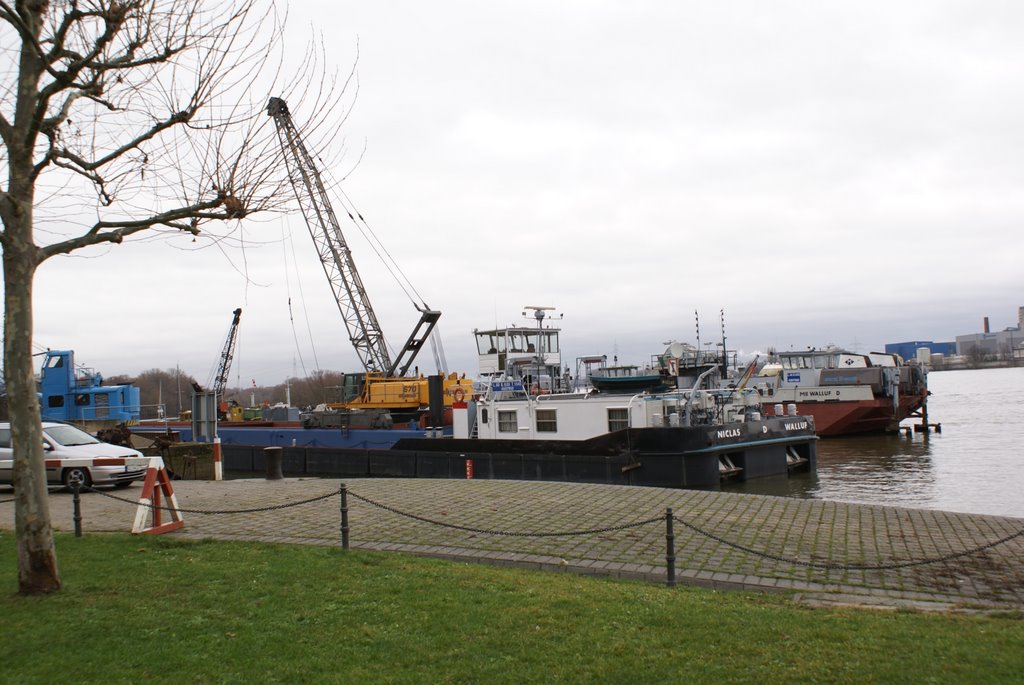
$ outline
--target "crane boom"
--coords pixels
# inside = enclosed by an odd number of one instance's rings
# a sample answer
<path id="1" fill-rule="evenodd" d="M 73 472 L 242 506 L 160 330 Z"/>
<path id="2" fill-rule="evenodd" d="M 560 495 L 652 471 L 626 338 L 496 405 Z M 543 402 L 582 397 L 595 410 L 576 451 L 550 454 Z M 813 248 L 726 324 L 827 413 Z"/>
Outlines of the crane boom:
<path id="1" fill-rule="evenodd" d="M 217 372 L 214 382 L 214 391 L 218 402 L 222 397 L 227 384 L 231 365 L 235 351 L 237 339 L 237 331 L 242 310 L 240 307 L 233 311 L 233 319 L 221 354 Z"/>
<path id="2" fill-rule="evenodd" d="M 352 344 L 364 368 L 371 372 L 381 372 L 387 376 L 404 375 L 439 318 L 441 313 L 416 305 L 422 316 L 397 358 L 392 360 L 382 331 L 362 282 L 316 166 L 291 118 L 287 105 L 283 99 L 271 97 L 266 111 L 274 120 L 286 163 L 290 180 L 334 295 Z"/>
<path id="3" fill-rule="evenodd" d="M 352 343 L 363 365 L 367 370 L 384 372 L 390 369 L 391 361 L 384 336 L 363 285 L 317 169 L 292 120 L 284 100 L 272 96 L 269 101 L 267 111 L 274 120 L 283 151 L 290 180 L 315 245 Z"/>

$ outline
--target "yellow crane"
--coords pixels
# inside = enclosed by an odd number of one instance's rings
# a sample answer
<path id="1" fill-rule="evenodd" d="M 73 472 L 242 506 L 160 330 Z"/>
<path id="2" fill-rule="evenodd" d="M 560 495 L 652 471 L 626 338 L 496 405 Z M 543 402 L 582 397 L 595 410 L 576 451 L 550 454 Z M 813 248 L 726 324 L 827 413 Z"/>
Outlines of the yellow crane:
<path id="1" fill-rule="evenodd" d="M 413 412 L 427 408 L 431 402 L 428 379 L 418 374 L 411 377 L 407 375 L 417 355 L 432 333 L 442 313 L 430 308 L 423 302 L 412 304 L 420 313 L 420 319 L 396 357 L 392 357 L 313 158 L 308 151 L 283 99 L 271 97 L 266 111 L 274 120 L 288 170 L 288 175 L 346 327 L 351 342 L 364 368 L 363 372 L 346 374 L 341 400 L 331 404 L 332 408 L 371 408 Z M 472 381 L 453 373 L 442 378 L 443 405 L 448 406 L 471 392 Z"/>

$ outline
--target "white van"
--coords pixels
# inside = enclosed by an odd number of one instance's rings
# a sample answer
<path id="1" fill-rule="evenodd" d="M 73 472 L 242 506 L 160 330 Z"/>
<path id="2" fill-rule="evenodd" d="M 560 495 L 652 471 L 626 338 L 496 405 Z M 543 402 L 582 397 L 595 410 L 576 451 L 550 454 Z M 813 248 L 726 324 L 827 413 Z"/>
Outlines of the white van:
<path id="1" fill-rule="evenodd" d="M 59 460 L 70 459 L 114 458 L 127 457 L 143 457 L 142 453 L 134 449 L 102 442 L 85 432 L 69 424 L 53 422 L 43 422 L 44 457 L 47 462 L 47 479 L 50 484 L 61 484 L 68 487 L 76 480 L 83 485 L 111 485 L 123 487 L 146 476 L 146 467 L 115 465 L 91 466 L 73 466 L 65 467 L 59 464 Z M 9 422 L 0 422 L 0 484 L 11 484 L 13 477 L 13 456 Z"/>

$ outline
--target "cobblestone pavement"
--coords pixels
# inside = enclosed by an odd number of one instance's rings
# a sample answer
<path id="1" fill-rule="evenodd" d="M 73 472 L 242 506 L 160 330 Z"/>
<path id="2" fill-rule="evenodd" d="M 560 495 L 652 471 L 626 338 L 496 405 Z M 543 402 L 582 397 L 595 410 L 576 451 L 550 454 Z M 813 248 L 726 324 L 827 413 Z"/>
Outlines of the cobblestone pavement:
<path id="1" fill-rule="evenodd" d="M 1024 519 L 717 492 L 567 483 L 480 480 L 384 479 L 348 479 L 350 546 L 355 549 L 397 551 L 442 558 L 664 582 L 666 578 L 666 508 L 674 510 L 677 582 L 720 589 L 788 591 L 806 603 L 935 609 L 1024 609 Z M 174 481 L 174 488 L 186 525 L 172 536 L 333 545 L 340 544 L 340 480 L 291 478 L 283 480 Z M 82 494 L 83 531 L 130 531 L 135 517 L 140 486 Z M 73 530 L 70 493 L 51 494 L 51 515 L 57 530 Z M 12 490 L 0 487 L 0 529 L 13 527 Z M 200 513 L 258 509 L 247 513 Z"/>

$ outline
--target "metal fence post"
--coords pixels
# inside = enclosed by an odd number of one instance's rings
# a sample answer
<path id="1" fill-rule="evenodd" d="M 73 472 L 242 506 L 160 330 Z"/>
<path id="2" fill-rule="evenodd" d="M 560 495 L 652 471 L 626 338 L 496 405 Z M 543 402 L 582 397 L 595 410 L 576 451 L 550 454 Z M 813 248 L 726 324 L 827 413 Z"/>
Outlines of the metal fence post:
<path id="1" fill-rule="evenodd" d="M 72 481 L 73 503 L 73 511 L 74 533 L 76 537 L 82 537 L 82 519 L 80 501 L 80 481 L 76 479 Z"/>
<path id="2" fill-rule="evenodd" d="M 341 537 L 343 549 L 349 549 L 349 532 L 348 509 L 348 489 L 346 483 L 340 483 L 340 501 L 341 523 Z"/>
<path id="3" fill-rule="evenodd" d="M 666 558 L 667 568 L 666 583 L 668 587 L 674 587 L 676 584 L 676 570 L 675 565 L 676 557 L 675 553 L 673 513 L 672 508 L 667 508 L 665 516 L 666 526 Z"/>

